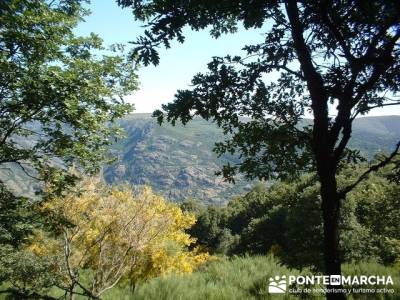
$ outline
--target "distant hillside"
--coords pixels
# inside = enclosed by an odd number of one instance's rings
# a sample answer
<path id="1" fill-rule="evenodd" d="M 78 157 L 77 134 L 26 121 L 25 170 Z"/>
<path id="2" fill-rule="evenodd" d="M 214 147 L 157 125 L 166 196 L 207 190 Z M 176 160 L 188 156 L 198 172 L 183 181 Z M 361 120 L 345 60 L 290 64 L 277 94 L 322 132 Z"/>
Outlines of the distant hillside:
<path id="1" fill-rule="evenodd" d="M 167 124 L 160 127 L 148 114 L 133 114 L 120 122 L 127 132 L 127 138 L 113 147 L 113 153 L 118 156 L 118 162 L 112 166 L 105 168 L 104 175 L 109 183 L 125 181 L 135 184 L 150 184 L 158 192 L 162 193 L 171 200 L 180 201 L 186 198 L 197 198 L 207 203 L 223 203 L 233 196 L 245 192 L 251 187 L 251 183 L 239 179 L 235 185 L 223 182 L 221 178 L 213 175 L 225 161 L 232 161 L 233 158 L 225 157 L 218 159 L 215 154 L 211 151 L 215 142 L 224 138 L 220 130 L 213 124 L 200 119 L 195 119 L 186 126 L 178 125 L 174 127 Z M 350 146 L 361 150 L 364 155 L 371 159 L 376 152 L 390 152 L 400 137 L 400 116 L 385 116 L 383 117 L 368 117 L 356 119 Z"/>
<path id="2" fill-rule="evenodd" d="M 392 152 L 396 144 L 400 139 L 400 116 L 380 116 L 378 117 L 365 117 L 356 119 L 353 128 L 353 134 L 350 143 L 350 147 L 361 150 L 362 153 L 371 159 L 378 152 Z"/>
<path id="3" fill-rule="evenodd" d="M 178 125 L 174 127 L 167 124 L 159 126 L 149 114 L 133 114 L 120 121 L 126 132 L 127 137 L 112 147 L 112 154 L 117 157 L 117 162 L 113 165 L 104 167 L 104 176 L 109 183 L 128 182 L 135 185 L 149 184 L 158 192 L 175 201 L 181 201 L 188 198 L 196 198 L 206 203 L 222 204 L 234 196 L 248 191 L 254 183 L 239 179 L 235 185 L 224 182 L 221 178 L 214 175 L 225 161 L 235 162 L 232 157 L 217 158 L 212 149 L 216 141 L 222 141 L 224 137 L 219 129 L 213 124 L 199 118 L 192 121 L 186 126 Z M 376 152 L 390 152 L 400 138 L 400 116 L 386 116 L 384 117 L 368 117 L 356 119 L 350 146 L 361 150 L 365 156 L 371 159 Z M 27 177 L 21 169 L 11 165 L 0 168 L 0 178 L 21 195 L 31 196 L 40 188 L 40 184 Z M 29 139 L 22 143 L 30 143 Z"/>
<path id="4" fill-rule="evenodd" d="M 234 159 L 226 157 L 220 159 L 211 151 L 216 141 L 223 139 L 221 131 L 214 125 L 201 119 L 196 119 L 185 126 L 179 125 L 175 126 L 167 125 L 160 126 L 147 114 L 134 114 L 120 122 L 127 134 L 127 138 L 113 147 L 113 153 L 118 156 L 118 161 L 115 165 L 105 168 L 104 175 L 107 181 L 111 183 L 125 181 L 136 185 L 147 184 L 152 185 L 155 190 L 162 193 L 167 197 L 175 201 L 180 201 L 189 197 L 196 198 L 208 203 L 215 203 L 224 202 L 233 196 L 250 189 L 251 184 L 243 180 L 234 185 L 224 182 L 221 178 L 214 175 L 225 161 Z"/>

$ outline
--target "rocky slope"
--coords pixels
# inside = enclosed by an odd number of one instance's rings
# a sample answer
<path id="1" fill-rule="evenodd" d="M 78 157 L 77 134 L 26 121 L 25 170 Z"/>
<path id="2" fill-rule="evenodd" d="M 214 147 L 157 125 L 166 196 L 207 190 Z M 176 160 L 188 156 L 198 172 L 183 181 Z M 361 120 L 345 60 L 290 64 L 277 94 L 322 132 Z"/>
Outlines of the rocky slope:
<path id="1" fill-rule="evenodd" d="M 232 157 L 226 157 L 218 158 L 212 151 L 215 141 L 223 141 L 224 137 L 219 129 L 214 125 L 201 119 L 195 119 L 186 126 L 178 125 L 174 127 L 167 124 L 160 127 L 149 114 L 133 114 L 122 120 L 121 125 L 126 129 L 126 138 L 113 146 L 111 152 L 117 159 L 116 163 L 110 166 L 105 166 L 103 172 L 104 176 L 108 182 L 113 183 L 127 182 L 134 185 L 150 184 L 156 192 L 161 193 L 169 199 L 175 201 L 181 201 L 188 198 L 196 198 L 206 203 L 223 204 L 234 196 L 248 191 L 254 183 L 239 179 L 235 185 L 223 181 L 221 177 L 214 176 L 225 161 L 235 162 Z M 372 158 L 374 154 L 381 151 L 389 153 L 400 138 L 400 116 L 389 116 L 385 117 L 372 117 L 360 118 L 355 121 L 353 133 L 350 146 L 361 150 L 365 156 Z M 21 195 L 32 197 L 41 185 L 25 175 L 20 168 L 10 165 L 0 167 L 0 179 Z"/>
<path id="2" fill-rule="evenodd" d="M 113 165 L 104 169 L 104 176 L 109 183 L 122 182 L 128 182 L 135 185 L 149 184 L 158 192 L 175 201 L 181 201 L 187 198 L 197 198 L 206 203 L 223 203 L 233 196 L 247 191 L 253 183 L 239 179 L 235 185 L 224 182 L 221 178 L 213 175 L 225 161 L 233 161 L 231 157 L 218 158 L 211 150 L 215 141 L 219 141 L 224 138 L 219 129 L 212 124 L 201 119 L 196 119 L 185 126 L 179 125 L 175 126 L 167 125 L 159 126 L 148 114 L 133 114 L 122 121 L 121 125 L 126 129 L 127 138 L 113 147 L 113 154 L 118 157 L 118 161 Z M 370 158 L 379 151 L 389 152 L 400 138 L 400 116 L 389 116 L 387 117 L 369 117 L 357 119 L 354 125 L 353 137 L 349 146 L 361 149 L 364 155 Z"/>
<path id="3" fill-rule="evenodd" d="M 219 169 L 223 162 L 234 159 L 226 157 L 219 158 L 211 151 L 215 141 L 223 139 L 223 135 L 215 126 L 201 119 L 196 119 L 185 127 L 178 125 L 174 127 L 170 125 L 159 126 L 149 115 L 139 114 L 129 116 L 120 123 L 126 129 L 127 138 L 113 147 L 113 154 L 118 156 L 118 161 L 113 166 L 104 168 L 104 176 L 109 183 L 122 182 L 128 182 L 135 185 L 149 184 L 158 192 L 160 192 L 170 199 L 176 201 L 180 201 L 187 198 L 197 198 L 207 203 L 217 203 L 224 202 L 231 197 L 250 188 L 252 183 L 241 180 L 235 185 L 224 182 L 221 178 L 214 175 Z"/>

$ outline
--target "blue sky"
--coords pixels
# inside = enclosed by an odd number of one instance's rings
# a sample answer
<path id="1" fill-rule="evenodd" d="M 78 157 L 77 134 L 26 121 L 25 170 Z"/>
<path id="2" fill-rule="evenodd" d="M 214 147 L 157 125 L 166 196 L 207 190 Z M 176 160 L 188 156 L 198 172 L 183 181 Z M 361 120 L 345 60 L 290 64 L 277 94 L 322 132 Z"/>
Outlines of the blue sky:
<path id="1" fill-rule="evenodd" d="M 220 56 L 240 54 L 243 46 L 247 44 L 255 44 L 262 40 L 262 30 L 254 30 L 248 31 L 241 29 L 238 33 L 223 36 L 217 40 L 210 37 L 207 31 L 197 32 L 186 30 L 186 40 L 184 44 L 173 42 L 170 49 L 160 49 L 160 63 L 157 67 L 151 66 L 140 68 L 138 72 L 140 85 L 140 89 L 127 99 L 135 104 L 135 112 L 151 112 L 161 107 L 161 103 L 171 102 L 177 89 L 183 89 L 188 87 L 192 78 L 195 74 L 206 70 L 206 66 L 213 56 Z M 140 22 L 135 21 L 130 10 L 118 7 L 115 0 L 92 0 L 90 5 L 88 6 L 92 13 L 76 28 L 76 33 L 80 35 L 87 35 L 91 32 L 97 33 L 104 41 L 106 45 L 117 43 L 125 43 L 135 40 L 144 30 Z M 370 115 L 400 115 L 400 107 L 388 107 L 374 110 Z"/>

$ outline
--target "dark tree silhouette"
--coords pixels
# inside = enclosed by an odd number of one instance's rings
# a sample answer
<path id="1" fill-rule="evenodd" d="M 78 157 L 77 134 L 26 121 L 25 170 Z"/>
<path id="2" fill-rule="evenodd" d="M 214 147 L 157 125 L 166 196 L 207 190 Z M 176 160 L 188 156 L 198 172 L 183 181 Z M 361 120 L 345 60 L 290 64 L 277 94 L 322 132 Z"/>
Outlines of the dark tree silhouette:
<path id="1" fill-rule="evenodd" d="M 255 0 L 251 1 L 233 0 L 210 1 L 204 0 L 177 1 L 171 0 L 141 1 L 117 0 L 122 7 L 132 7 L 136 18 L 147 23 L 149 29 L 138 40 L 132 55 L 139 58 L 145 65 L 159 62 L 157 47 L 162 46 L 169 47 L 172 40 L 184 41 L 183 29 L 186 25 L 194 30 L 211 29 L 210 34 L 215 37 L 225 33 L 235 32 L 240 22 L 246 29 L 267 27 L 265 38 L 260 44 L 243 47 L 247 54 L 243 57 L 214 58 L 208 66 L 209 72 L 194 76 L 192 89 L 178 91 L 174 101 L 154 113 L 160 123 L 166 120 L 174 123 L 179 120 L 185 124 L 197 115 L 217 123 L 229 137 L 226 141 L 216 144 L 216 153 L 237 153 L 243 159 L 239 165 L 226 165 L 221 173 L 230 180 L 236 172 L 241 172 L 252 178 L 291 178 L 306 170 L 316 170 L 319 178 L 324 226 L 324 253 L 326 274 L 340 274 L 338 221 L 341 202 L 352 189 L 371 172 L 386 164 L 398 151 L 400 144 L 396 146 L 392 154 L 342 190 L 338 190 L 336 177 L 344 160 L 358 160 L 359 152 L 346 149 L 352 133 L 352 122 L 356 116 L 364 114 L 377 107 L 400 104 L 398 96 L 400 73 L 399 55 L 400 21 L 400 1 L 339 1 Z M 301 121 L 306 111 L 313 112 L 312 126 L 307 126 Z M 342 299 L 346 297 L 341 294 L 327 294 L 329 299 Z M 272 82 L 267 76 L 273 72 L 278 72 L 280 77 Z M 251 117 L 247 121 L 242 116 Z"/>

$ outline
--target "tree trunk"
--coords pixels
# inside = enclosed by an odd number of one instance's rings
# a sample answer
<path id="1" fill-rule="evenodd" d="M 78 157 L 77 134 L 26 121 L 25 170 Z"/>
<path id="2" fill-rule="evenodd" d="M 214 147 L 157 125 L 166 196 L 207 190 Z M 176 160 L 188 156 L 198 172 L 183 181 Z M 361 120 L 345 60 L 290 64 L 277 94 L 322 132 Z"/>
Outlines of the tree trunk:
<path id="1" fill-rule="evenodd" d="M 341 275 L 341 267 L 339 245 L 339 228 L 340 206 L 340 202 L 341 200 L 337 192 L 337 187 L 335 174 L 324 175 L 328 178 L 321 178 L 321 188 L 322 208 L 324 228 L 324 253 L 325 275 Z M 325 295 L 327 299 L 347 299 L 344 293 L 329 293 Z M 343 285 L 328 285 L 327 289 L 342 289 Z"/>
<path id="2" fill-rule="evenodd" d="M 300 20 L 299 11 L 296 0 L 287 0 L 286 5 L 286 10 L 290 23 L 292 36 L 295 49 L 305 78 L 312 102 L 312 108 L 314 117 L 313 136 L 313 150 L 317 166 L 317 170 L 321 187 L 322 209 L 324 225 L 324 251 L 325 275 L 341 275 L 341 267 L 339 253 L 339 229 L 340 198 L 337 191 L 336 172 L 336 163 L 333 146 L 335 145 L 336 137 L 331 138 L 329 129 L 328 98 L 323 78 L 314 65 L 310 51 L 303 36 L 304 30 L 303 24 Z M 341 300 L 346 298 L 345 294 L 341 293 L 330 293 L 326 295 L 327 299 L 336 299 Z M 340 285 L 327 285 L 328 289 L 334 288 L 339 289 L 343 287 Z"/>

